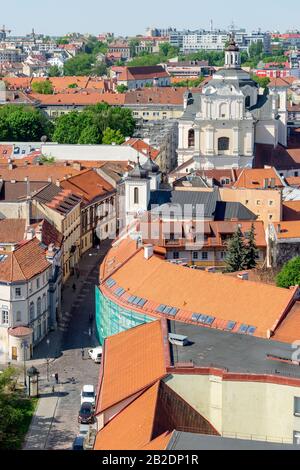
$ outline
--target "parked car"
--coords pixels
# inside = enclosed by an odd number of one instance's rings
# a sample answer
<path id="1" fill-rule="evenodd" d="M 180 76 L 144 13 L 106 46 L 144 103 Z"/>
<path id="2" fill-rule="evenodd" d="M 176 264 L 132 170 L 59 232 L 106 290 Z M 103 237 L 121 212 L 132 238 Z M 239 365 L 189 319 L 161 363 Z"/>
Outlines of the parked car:
<path id="1" fill-rule="evenodd" d="M 84 445 L 85 437 L 81 435 L 80 435 L 76 437 L 73 443 L 72 450 L 84 450 Z"/>
<path id="2" fill-rule="evenodd" d="M 98 347 L 93 349 L 89 349 L 88 352 L 89 357 L 95 361 L 95 363 L 100 363 L 102 358 L 102 351 L 103 351 L 101 346 Z"/>
<path id="3" fill-rule="evenodd" d="M 94 408 L 92 404 L 88 402 L 85 402 L 81 404 L 81 405 L 78 417 L 78 422 L 81 424 L 86 424 L 93 423 L 94 419 Z"/>
<path id="4" fill-rule="evenodd" d="M 94 407 L 95 405 L 95 401 L 96 397 L 95 390 L 93 385 L 84 385 L 81 392 L 81 404 L 83 404 L 85 402 L 91 403 Z"/>

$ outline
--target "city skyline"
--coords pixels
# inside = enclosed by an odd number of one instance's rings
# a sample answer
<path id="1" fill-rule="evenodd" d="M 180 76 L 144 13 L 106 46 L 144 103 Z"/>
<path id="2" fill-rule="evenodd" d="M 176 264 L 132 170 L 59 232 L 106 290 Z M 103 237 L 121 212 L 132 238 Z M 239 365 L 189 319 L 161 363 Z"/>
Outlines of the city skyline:
<path id="1" fill-rule="evenodd" d="M 294 19 L 300 14 L 300 4 L 295 0 L 291 0 L 290 7 L 293 11 L 293 17 L 286 15 L 285 4 L 277 0 L 273 1 L 271 12 L 268 4 L 261 4 L 258 0 L 254 0 L 251 4 L 253 10 L 248 12 L 246 17 L 237 0 L 232 0 L 226 3 L 216 0 L 213 11 L 202 12 L 202 8 L 196 0 L 191 0 L 188 10 L 183 10 L 180 0 L 173 0 L 171 5 L 167 2 L 162 4 L 157 0 L 153 0 L 146 17 L 140 9 L 139 4 L 136 0 L 131 0 L 124 15 L 113 15 L 110 10 L 103 11 L 103 7 L 95 0 L 89 1 L 89 8 L 86 16 L 78 15 L 78 8 L 74 8 L 74 3 L 69 0 L 59 1 L 53 0 L 51 8 L 41 15 L 40 3 L 36 0 L 27 0 L 26 3 L 20 0 L 12 0 L 9 6 L 3 5 L 1 12 L 1 23 L 6 25 L 8 29 L 12 31 L 11 35 L 22 35 L 29 34 L 33 27 L 37 33 L 49 35 L 61 35 L 73 32 L 97 34 L 104 32 L 113 32 L 117 35 L 135 35 L 144 33 L 147 27 L 173 27 L 179 29 L 209 29 L 211 19 L 215 29 L 228 29 L 230 24 L 234 23 L 236 27 L 240 27 L 250 31 L 260 28 L 264 30 L 275 31 L 283 31 L 298 29 Z M 114 12 L 120 12 L 123 7 L 121 0 L 116 0 L 114 4 Z M 17 17 L 12 17 L 11 11 L 18 11 Z"/>

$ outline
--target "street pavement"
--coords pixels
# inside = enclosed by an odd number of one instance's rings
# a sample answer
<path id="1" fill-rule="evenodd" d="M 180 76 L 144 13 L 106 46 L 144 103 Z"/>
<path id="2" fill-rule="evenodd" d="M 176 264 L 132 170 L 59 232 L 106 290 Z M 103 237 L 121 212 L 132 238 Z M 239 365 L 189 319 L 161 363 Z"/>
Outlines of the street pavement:
<path id="1" fill-rule="evenodd" d="M 95 318 L 95 287 L 98 283 L 99 271 L 99 266 L 109 247 L 110 242 L 104 242 L 99 250 L 93 249 L 84 255 L 79 264 L 80 278 L 73 277 L 69 279 L 64 288 L 63 295 L 63 302 L 64 320 L 56 331 L 49 334 L 49 346 L 45 340 L 35 348 L 33 360 L 27 362 L 27 367 L 34 365 L 40 371 L 40 398 L 36 412 L 25 440 L 23 448 L 40 450 L 45 449 L 71 449 L 74 440 L 79 430 L 77 419 L 80 406 L 80 392 L 83 384 L 92 384 L 97 387 L 100 366 L 87 357 L 87 350 L 98 345 L 95 335 L 95 322 L 91 323 L 89 319 L 90 314 Z M 55 384 L 52 374 L 58 373 L 59 385 Z M 77 291 L 73 291 L 72 286 L 75 281 Z M 84 358 L 82 358 L 82 349 L 84 349 Z M 49 358 L 49 364 L 47 367 L 47 358 Z"/>

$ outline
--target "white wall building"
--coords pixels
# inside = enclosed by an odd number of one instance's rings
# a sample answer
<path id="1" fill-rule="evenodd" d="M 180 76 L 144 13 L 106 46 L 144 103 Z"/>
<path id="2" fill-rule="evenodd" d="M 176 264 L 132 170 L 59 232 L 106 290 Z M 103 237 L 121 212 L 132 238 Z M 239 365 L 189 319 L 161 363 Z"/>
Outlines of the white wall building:
<path id="1" fill-rule="evenodd" d="M 241 68 L 239 48 L 232 37 L 225 54 L 225 66 L 216 73 L 199 94 L 186 93 L 184 101 L 185 112 L 179 122 L 179 134 L 178 165 L 183 164 L 191 158 L 195 159 L 201 169 L 222 168 L 252 167 L 256 143 L 267 144 L 275 146 L 279 143 L 286 146 L 287 138 L 287 87 L 271 88 L 269 93 L 260 94 L 257 83 L 251 79 L 250 75 Z"/>

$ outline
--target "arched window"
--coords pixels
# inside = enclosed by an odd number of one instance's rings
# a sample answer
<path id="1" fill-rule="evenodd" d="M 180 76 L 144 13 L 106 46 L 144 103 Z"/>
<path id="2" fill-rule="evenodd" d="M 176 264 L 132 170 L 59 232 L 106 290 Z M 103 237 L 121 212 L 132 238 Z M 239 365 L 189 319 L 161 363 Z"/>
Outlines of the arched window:
<path id="1" fill-rule="evenodd" d="M 248 108 L 249 108 L 251 104 L 251 100 L 250 96 L 246 96 L 245 103 L 245 107 Z"/>
<path id="2" fill-rule="evenodd" d="M 134 204 L 139 204 L 139 188 L 135 187 L 134 190 Z"/>
<path id="3" fill-rule="evenodd" d="M 195 133 L 194 129 L 190 129 L 188 133 L 188 147 L 194 147 L 195 145 Z"/>
<path id="4" fill-rule="evenodd" d="M 221 153 L 229 150 L 229 138 L 227 137 L 222 137 L 218 139 L 218 151 Z"/>
<path id="5" fill-rule="evenodd" d="M 32 303 L 31 301 L 29 310 L 30 316 L 30 321 L 31 323 L 34 319 L 35 315 L 35 307 L 33 301 Z"/>
<path id="6" fill-rule="evenodd" d="M 42 306 L 41 299 L 40 296 L 37 300 L 37 316 L 39 317 L 41 314 Z"/>

